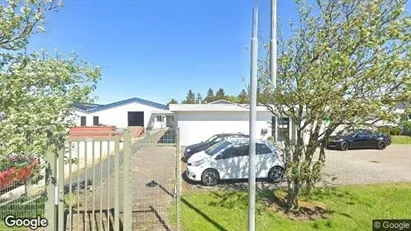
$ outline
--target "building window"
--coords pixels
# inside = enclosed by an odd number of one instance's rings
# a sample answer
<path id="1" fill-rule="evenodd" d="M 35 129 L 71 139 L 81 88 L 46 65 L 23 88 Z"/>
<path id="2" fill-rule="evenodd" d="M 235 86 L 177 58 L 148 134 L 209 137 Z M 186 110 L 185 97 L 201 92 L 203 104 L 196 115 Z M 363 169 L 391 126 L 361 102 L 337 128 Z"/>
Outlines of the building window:
<path id="1" fill-rule="evenodd" d="M 93 124 L 94 126 L 98 126 L 99 124 L 99 116 L 93 116 Z"/>
<path id="2" fill-rule="evenodd" d="M 81 116 L 80 120 L 81 118 L 81 122 L 80 126 L 86 126 L 86 116 Z"/>
<path id="3" fill-rule="evenodd" d="M 288 118 L 278 118 L 277 125 L 276 129 L 277 129 L 278 135 L 277 140 L 280 141 L 286 141 L 289 137 L 289 129 L 290 119 Z M 275 127 L 275 118 L 274 116 L 272 120 L 273 122 L 272 127 L 276 128 Z M 276 131 L 274 128 L 273 130 L 273 134 L 277 134 L 274 132 Z"/>
<path id="4" fill-rule="evenodd" d="M 162 116 L 156 116 L 156 121 L 158 122 L 162 122 Z"/>

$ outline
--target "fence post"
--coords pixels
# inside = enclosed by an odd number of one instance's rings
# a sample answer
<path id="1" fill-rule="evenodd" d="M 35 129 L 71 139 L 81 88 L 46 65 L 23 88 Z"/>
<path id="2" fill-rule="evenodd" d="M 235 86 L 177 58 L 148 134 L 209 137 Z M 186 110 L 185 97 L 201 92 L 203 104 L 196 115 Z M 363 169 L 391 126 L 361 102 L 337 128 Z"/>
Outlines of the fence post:
<path id="1" fill-rule="evenodd" d="M 176 204 L 176 209 L 177 217 L 176 215 L 177 222 L 176 220 L 177 227 L 177 231 L 180 231 L 181 210 L 180 196 L 181 192 L 181 185 L 180 181 L 181 175 L 181 160 L 180 141 L 180 136 L 179 129 L 177 126 L 176 131 L 176 188 L 177 190 L 176 195 L 177 199 Z"/>
<path id="2" fill-rule="evenodd" d="M 132 202 L 130 184 L 130 169 L 131 153 L 130 155 L 131 150 L 131 146 L 130 129 L 126 129 L 124 130 L 123 149 L 124 158 L 123 179 L 123 212 L 124 216 L 123 219 L 124 225 L 123 230 L 132 230 Z"/>
<path id="3" fill-rule="evenodd" d="M 46 186 L 46 196 L 47 200 L 45 204 L 45 215 L 48 220 L 48 225 L 46 228 L 47 231 L 53 231 L 57 230 L 57 200 L 56 195 L 57 197 L 56 191 L 57 187 L 56 182 L 56 176 L 57 162 L 56 153 L 47 153 L 46 156 L 45 182 Z"/>
<path id="4" fill-rule="evenodd" d="M 58 226 L 58 230 L 64 230 L 64 216 L 65 212 L 64 205 L 64 169 L 65 165 L 64 160 L 65 151 L 64 148 L 63 148 L 58 151 L 58 179 L 57 177 L 58 182 L 58 186 L 59 194 L 57 195 L 59 199 L 58 202 L 58 222 L 57 220 Z M 72 185 L 68 186 L 71 187 L 71 186 Z"/>

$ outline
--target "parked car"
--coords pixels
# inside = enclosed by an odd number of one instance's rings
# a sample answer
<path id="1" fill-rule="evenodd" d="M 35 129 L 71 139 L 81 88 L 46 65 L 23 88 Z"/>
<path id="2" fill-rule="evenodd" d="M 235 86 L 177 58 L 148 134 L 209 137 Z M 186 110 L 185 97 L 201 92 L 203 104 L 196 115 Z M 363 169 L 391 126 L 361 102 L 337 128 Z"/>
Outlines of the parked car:
<path id="1" fill-rule="evenodd" d="M 349 132 L 340 136 L 332 137 L 330 141 L 327 146 L 327 148 L 332 149 L 338 149 L 344 151 L 351 149 L 365 149 L 369 148 L 382 150 L 391 144 L 391 139 L 390 135 L 384 135 L 378 132 L 370 130 L 358 130 Z"/>
<path id="2" fill-rule="evenodd" d="M 220 180 L 239 179 L 248 179 L 249 169 L 249 139 L 242 138 L 244 139 L 231 139 L 220 142 L 205 150 L 195 154 L 188 160 L 186 174 L 188 178 L 193 181 L 200 182 L 206 186 L 215 186 Z M 263 178 L 270 182 L 276 183 L 280 182 L 283 178 L 285 166 L 278 149 L 273 146 L 271 142 L 266 140 L 257 140 L 256 147 L 256 178 L 262 179 Z"/>
<path id="3" fill-rule="evenodd" d="M 249 136 L 242 133 L 221 133 L 223 134 L 218 134 L 214 135 L 208 139 L 199 143 L 188 146 L 185 150 L 182 159 L 183 162 L 187 162 L 187 161 L 190 157 L 196 153 L 203 151 L 209 148 L 215 144 L 222 141 L 232 138 L 248 138 Z"/>

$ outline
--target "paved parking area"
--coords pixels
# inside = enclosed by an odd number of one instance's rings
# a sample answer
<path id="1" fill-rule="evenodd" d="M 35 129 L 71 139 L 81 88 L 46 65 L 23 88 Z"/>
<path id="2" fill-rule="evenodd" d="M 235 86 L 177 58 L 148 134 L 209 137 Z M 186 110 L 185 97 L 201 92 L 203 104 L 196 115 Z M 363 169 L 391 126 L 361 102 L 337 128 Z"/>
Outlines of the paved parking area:
<path id="1" fill-rule="evenodd" d="M 381 183 L 404 182 L 411 182 L 411 145 L 392 145 L 383 150 L 374 150 L 370 149 L 366 150 L 349 150 L 344 152 L 340 151 L 326 150 L 326 166 L 324 170 L 325 173 L 337 177 L 335 184 L 364 184 Z"/>
<path id="2" fill-rule="evenodd" d="M 383 150 L 354 150 L 342 151 L 326 150 L 326 165 L 323 171 L 326 174 L 325 181 L 330 185 L 368 184 L 402 182 L 411 182 L 411 145 L 392 145 Z M 191 182 L 184 176 L 185 164 L 182 163 L 183 192 L 201 190 L 216 190 L 229 188 L 236 189 L 247 189 L 247 180 L 221 182 L 217 187 L 205 187 L 200 184 Z M 271 188 L 286 185 L 284 182 L 279 185 L 270 185 L 263 183 L 257 183 L 258 187 Z M 335 176 L 337 180 L 331 181 L 329 180 Z M 314 157 L 318 159 L 318 151 Z"/>

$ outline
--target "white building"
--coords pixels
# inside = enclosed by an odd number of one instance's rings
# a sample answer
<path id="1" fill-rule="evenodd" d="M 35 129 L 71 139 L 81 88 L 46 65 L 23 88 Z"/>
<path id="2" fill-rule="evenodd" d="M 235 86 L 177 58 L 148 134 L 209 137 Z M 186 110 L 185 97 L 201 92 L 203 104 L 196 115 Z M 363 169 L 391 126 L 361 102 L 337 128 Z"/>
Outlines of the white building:
<path id="1" fill-rule="evenodd" d="M 75 106 L 75 112 L 76 116 L 75 121 L 75 126 L 88 126 L 99 125 L 99 124 L 115 126 L 119 128 L 123 128 L 135 126 L 141 126 L 147 129 L 155 129 L 167 127 L 171 127 L 173 123 L 173 117 L 172 112 L 169 111 L 167 106 L 138 98 L 133 98 L 105 105 L 76 103 Z"/>
<path id="2" fill-rule="evenodd" d="M 179 127 L 180 131 L 180 144 L 184 146 L 200 142 L 218 133 L 239 133 L 249 134 L 249 112 L 248 105 L 241 105 L 222 100 L 206 104 L 172 104 L 168 106 L 137 98 L 133 98 L 105 105 L 79 103 L 75 104 L 75 126 L 111 125 L 120 128 L 124 128 L 134 126 L 142 126 L 149 130 L 170 127 Z M 291 134 L 291 128 L 288 120 L 279 120 L 279 125 L 272 113 L 263 106 L 257 107 L 257 136 L 264 139 L 273 135 L 271 123 L 278 124 L 277 135 L 280 141 L 286 136 Z"/>

